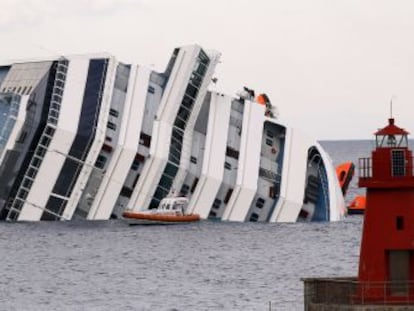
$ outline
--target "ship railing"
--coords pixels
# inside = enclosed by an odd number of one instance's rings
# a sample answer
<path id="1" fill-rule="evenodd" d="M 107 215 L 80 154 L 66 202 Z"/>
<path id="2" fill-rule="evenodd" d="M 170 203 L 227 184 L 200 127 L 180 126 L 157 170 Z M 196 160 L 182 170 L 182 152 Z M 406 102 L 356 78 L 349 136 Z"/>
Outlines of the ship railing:
<path id="1" fill-rule="evenodd" d="M 271 170 L 260 167 L 259 170 L 259 176 L 264 178 L 264 179 L 268 180 L 272 182 L 276 182 L 280 183 L 281 179 L 281 177 L 278 173 Z"/>
<path id="2" fill-rule="evenodd" d="M 414 305 L 414 282 L 410 281 L 361 282 L 354 278 L 308 278 L 302 280 L 304 283 L 304 294 L 305 310 L 316 310 L 317 306 L 323 306 L 327 308 L 335 309 L 339 306 L 356 306 L 360 305 L 365 306 L 385 306 Z"/>

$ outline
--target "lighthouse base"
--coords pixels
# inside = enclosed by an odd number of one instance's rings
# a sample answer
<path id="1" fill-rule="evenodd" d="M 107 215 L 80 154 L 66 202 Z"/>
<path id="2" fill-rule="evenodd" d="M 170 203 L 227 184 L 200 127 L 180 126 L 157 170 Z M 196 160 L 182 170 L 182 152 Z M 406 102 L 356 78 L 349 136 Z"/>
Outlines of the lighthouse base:
<path id="1" fill-rule="evenodd" d="M 409 294 L 405 295 L 401 294 L 397 296 L 389 296 L 389 284 L 383 283 L 360 283 L 357 278 L 351 277 L 347 278 L 311 278 L 301 279 L 304 283 L 304 297 L 305 311 L 354 311 L 406 311 L 410 310 L 414 311 L 414 297 Z M 406 289 L 411 289 L 411 284 L 406 284 Z M 384 295 L 378 295 L 380 288 Z"/>

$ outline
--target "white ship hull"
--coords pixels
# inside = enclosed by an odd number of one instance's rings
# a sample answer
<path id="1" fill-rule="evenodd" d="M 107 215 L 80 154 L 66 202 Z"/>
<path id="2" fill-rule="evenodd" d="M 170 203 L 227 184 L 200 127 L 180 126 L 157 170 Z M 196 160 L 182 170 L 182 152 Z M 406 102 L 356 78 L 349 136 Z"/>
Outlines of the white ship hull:
<path id="1" fill-rule="evenodd" d="M 236 221 L 292 222 L 297 221 L 333 221 L 341 219 L 344 211 L 344 202 L 330 158 L 316 141 L 307 137 L 278 119 L 270 117 L 266 106 L 257 102 L 254 97 L 232 97 L 208 90 L 220 54 L 213 51 L 205 52 L 200 46 L 185 46 L 175 50 L 164 73 L 159 73 L 141 66 L 122 64 L 109 54 L 72 56 L 50 61 L 23 62 L 0 68 L 0 106 L 4 116 L 0 121 L 0 219 L 14 221 L 62 220 L 79 219 L 99 220 L 119 217 L 125 209 L 144 210 L 154 208 L 168 193 L 175 193 L 189 197 L 189 209 L 203 218 Z M 30 72 L 31 80 L 25 78 L 24 71 Z"/>

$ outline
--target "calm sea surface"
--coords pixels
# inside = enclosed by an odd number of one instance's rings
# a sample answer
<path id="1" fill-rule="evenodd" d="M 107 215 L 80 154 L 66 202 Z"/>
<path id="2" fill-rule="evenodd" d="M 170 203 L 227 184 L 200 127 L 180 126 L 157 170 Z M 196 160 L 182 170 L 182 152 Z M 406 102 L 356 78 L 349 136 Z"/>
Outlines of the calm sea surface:
<path id="1" fill-rule="evenodd" d="M 354 216 L 337 223 L 296 223 L 292 224 L 224 223 L 205 221 L 200 223 L 178 226 L 129 226 L 118 220 L 103 222 L 78 222 L 0 223 L 0 310 L 261 310 L 268 311 L 270 301 L 274 310 L 303 310 L 303 290 L 302 277 L 327 276 L 356 276 L 357 270 L 362 222 L 361 216 Z M 368 141 L 322 142 L 335 164 L 350 160 L 356 162 L 358 157 L 368 156 L 373 144 Z M 350 197 L 362 191 L 356 188 L 356 177 L 350 189 Z"/>

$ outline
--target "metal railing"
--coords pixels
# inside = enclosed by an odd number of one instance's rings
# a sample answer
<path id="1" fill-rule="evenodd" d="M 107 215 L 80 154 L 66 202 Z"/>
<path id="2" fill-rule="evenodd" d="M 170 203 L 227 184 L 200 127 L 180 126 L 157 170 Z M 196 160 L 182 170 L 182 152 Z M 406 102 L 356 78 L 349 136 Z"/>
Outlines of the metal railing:
<path id="1" fill-rule="evenodd" d="M 359 158 L 359 163 L 358 167 L 359 171 L 359 177 L 362 178 L 371 178 L 372 176 L 372 158 Z"/>
<path id="2" fill-rule="evenodd" d="M 311 306 L 316 304 L 331 305 L 384 305 L 388 306 L 393 305 L 414 305 L 414 282 L 360 282 L 355 278 L 329 278 L 323 279 L 308 278 L 310 279 L 303 279 L 304 283 L 305 305 L 305 310 L 311 310 Z"/>
<path id="3" fill-rule="evenodd" d="M 414 165 L 410 164 L 414 164 L 413 160 L 414 158 L 412 157 L 407 159 L 402 163 L 394 163 L 390 162 L 391 160 L 379 162 L 376 166 L 389 166 L 392 172 L 389 173 L 395 173 L 396 169 L 400 171 L 404 171 L 404 173 L 395 175 L 393 176 L 398 178 L 410 176 L 414 176 Z M 358 173 L 360 178 L 373 178 L 373 171 L 372 158 L 359 158 Z M 408 172 L 409 168 L 411 168 L 411 172 Z"/>

